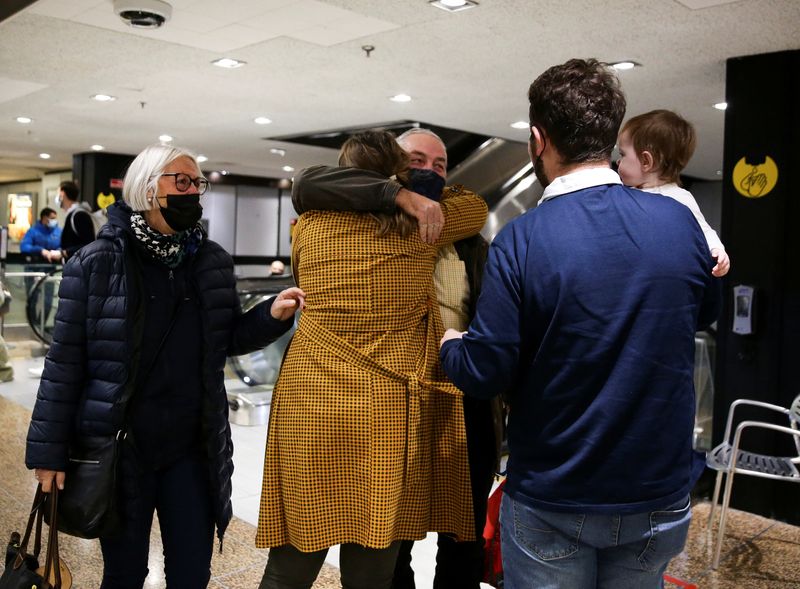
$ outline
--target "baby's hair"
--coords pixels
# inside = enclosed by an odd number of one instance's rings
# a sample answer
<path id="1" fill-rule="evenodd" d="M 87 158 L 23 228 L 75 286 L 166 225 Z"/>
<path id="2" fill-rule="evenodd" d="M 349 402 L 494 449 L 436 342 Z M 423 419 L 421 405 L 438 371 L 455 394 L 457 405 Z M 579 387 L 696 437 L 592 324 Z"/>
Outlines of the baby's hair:
<path id="1" fill-rule="evenodd" d="M 661 179 L 667 182 L 679 182 L 680 173 L 688 163 L 694 152 L 696 145 L 696 135 L 693 125 L 677 114 L 669 110 L 659 109 L 636 116 L 627 121 L 622 128 L 622 132 L 627 133 L 632 143 L 637 157 L 641 157 L 642 152 L 646 151 L 650 152 L 653 158 L 655 167 Z"/>

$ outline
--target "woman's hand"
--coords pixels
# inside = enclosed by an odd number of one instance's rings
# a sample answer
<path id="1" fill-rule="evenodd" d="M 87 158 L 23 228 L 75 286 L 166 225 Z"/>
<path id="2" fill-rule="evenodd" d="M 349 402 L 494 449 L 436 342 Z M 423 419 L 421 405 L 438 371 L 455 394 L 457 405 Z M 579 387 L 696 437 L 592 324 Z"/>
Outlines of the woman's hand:
<path id="1" fill-rule="evenodd" d="M 297 310 L 304 308 L 305 295 L 304 291 L 296 287 L 292 287 L 282 291 L 274 298 L 270 309 L 270 313 L 273 318 L 277 320 L 284 321 L 292 317 Z"/>
<path id="2" fill-rule="evenodd" d="M 36 479 L 41 483 L 43 492 L 48 493 L 52 490 L 52 484 L 54 480 L 59 490 L 64 490 L 65 472 L 63 471 L 56 471 L 36 468 L 34 471 Z"/>

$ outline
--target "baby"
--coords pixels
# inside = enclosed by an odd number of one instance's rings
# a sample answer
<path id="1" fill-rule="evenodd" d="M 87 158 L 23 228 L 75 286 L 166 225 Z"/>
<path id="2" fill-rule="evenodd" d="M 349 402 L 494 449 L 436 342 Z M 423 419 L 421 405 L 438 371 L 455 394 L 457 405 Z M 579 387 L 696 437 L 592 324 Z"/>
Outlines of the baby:
<path id="1" fill-rule="evenodd" d="M 622 128 L 618 141 L 620 156 L 618 163 L 618 172 L 624 184 L 646 191 L 671 197 L 689 208 L 697 220 L 706 238 L 711 254 L 717 261 L 711 273 L 717 277 L 725 276 L 730 269 L 730 260 L 718 235 L 708 224 L 692 194 L 679 186 L 679 175 L 693 154 L 696 144 L 696 135 L 692 125 L 674 112 L 666 110 L 656 110 L 631 118 Z"/>

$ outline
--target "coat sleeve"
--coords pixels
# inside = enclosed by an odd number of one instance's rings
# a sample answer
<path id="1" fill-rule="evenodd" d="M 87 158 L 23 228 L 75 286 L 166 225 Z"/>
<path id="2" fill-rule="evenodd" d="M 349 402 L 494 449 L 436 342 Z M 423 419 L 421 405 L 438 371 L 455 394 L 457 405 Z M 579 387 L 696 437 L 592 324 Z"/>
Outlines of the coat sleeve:
<path id="1" fill-rule="evenodd" d="M 443 229 L 435 245 L 440 246 L 467 238 L 477 234 L 485 224 L 488 214 L 488 207 L 483 198 L 459 185 L 445 189 L 440 203 L 445 220 Z"/>
<path id="2" fill-rule="evenodd" d="M 56 315 L 52 344 L 47 354 L 28 433 L 26 451 L 26 465 L 30 468 L 42 468 L 52 470 L 65 470 L 68 464 L 69 444 L 74 432 L 76 415 L 86 379 L 87 355 L 86 321 L 90 270 L 86 261 L 78 255 L 65 265 L 59 291 L 59 303 Z"/>
<path id="3" fill-rule="evenodd" d="M 347 212 L 383 212 L 390 213 L 395 211 L 395 199 L 402 185 L 378 173 L 350 167 L 334 167 L 318 165 L 301 170 L 296 176 L 292 188 L 292 202 L 298 215 L 310 210 L 333 210 Z"/>
<path id="4" fill-rule="evenodd" d="M 236 356 L 260 350 L 272 343 L 291 328 L 294 322 L 294 317 L 281 321 L 275 319 L 270 315 L 270 310 L 274 297 L 254 307 L 244 314 L 239 310 L 236 314 L 235 322 L 228 354 L 230 356 Z"/>
<path id="5" fill-rule="evenodd" d="M 23 237 L 20 243 L 20 252 L 24 254 L 40 254 L 43 248 L 39 246 L 35 243 L 35 234 L 36 232 L 35 225 L 30 227 Z"/>

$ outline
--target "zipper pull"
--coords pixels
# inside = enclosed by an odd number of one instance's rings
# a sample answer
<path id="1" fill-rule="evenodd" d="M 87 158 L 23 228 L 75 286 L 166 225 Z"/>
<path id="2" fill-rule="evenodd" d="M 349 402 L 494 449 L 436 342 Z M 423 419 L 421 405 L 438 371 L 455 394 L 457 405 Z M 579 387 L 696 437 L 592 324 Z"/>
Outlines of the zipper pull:
<path id="1" fill-rule="evenodd" d="M 168 277 L 170 281 L 174 280 L 174 276 L 172 268 L 171 270 L 170 268 Z"/>

